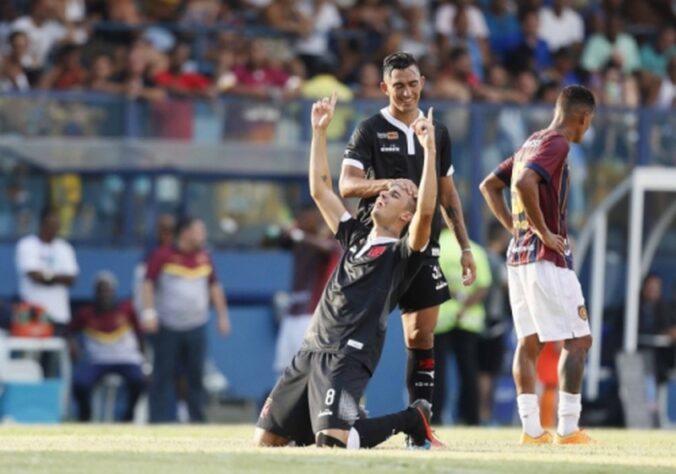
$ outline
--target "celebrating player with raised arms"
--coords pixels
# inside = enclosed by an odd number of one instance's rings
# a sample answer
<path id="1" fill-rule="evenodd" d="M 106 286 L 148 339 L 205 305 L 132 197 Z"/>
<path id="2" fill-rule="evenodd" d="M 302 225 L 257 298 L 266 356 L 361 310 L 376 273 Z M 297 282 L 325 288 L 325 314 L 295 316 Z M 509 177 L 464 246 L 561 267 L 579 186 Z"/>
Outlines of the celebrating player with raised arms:
<path id="1" fill-rule="evenodd" d="M 336 99 L 335 94 L 314 104 L 312 110 L 312 136 L 309 176 L 311 194 L 327 224 L 346 251 L 326 286 L 312 319 L 301 349 L 280 378 L 261 411 L 255 435 L 255 443 L 260 446 L 307 445 L 350 447 L 373 447 L 398 432 L 405 432 L 416 446 L 423 447 L 438 444 L 429 426 L 431 407 L 427 400 L 417 400 L 401 412 L 376 418 L 360 418 L 359 402 L 380 358 L 384 344 L 387 318 L 423 264 L 437 200 L 437 178 L 435 166 L 435 136 L 431 110 L 413 125 L 417 137 L 426 152 L 419 194 L 415 186 L 394 185 L 381 192 L 372 210 L 373 227 L 369 227 L 351 216 L 333 190 L 327 157 L 326 131 L 333 115 Z"/>

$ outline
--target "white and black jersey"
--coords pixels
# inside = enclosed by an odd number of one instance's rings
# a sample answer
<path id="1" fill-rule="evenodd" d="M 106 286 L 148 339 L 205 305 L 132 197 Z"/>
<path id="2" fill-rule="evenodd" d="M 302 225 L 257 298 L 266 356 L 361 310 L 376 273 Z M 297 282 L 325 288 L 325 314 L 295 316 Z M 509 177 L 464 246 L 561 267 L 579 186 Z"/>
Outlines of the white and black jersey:
<path id="1" fill-rule="evenodd" d="M 377 238 L 369 241 L 370 228 L 360 221 L 346 214 L 339 224 L 336 237 L 345 250 L 344 254 L 326 286 L 306 334 L 301 351 L 335 353 L 344 354 L 357 359 L 372 373 L 378 363 L 383 347 L 388 316 L 396 306 L 399 299 L 425 261 L 424 253 L 411 250 L 406 237 L 400 238 Z"/>
<path id="2" fill-rule="evenodd" d="M 424 161 L 424 151 L 412 129 L 394 117 L 387 108 L 383 108 L 380 112 L 361 122 L 355 130 L 345 150 L 343 164 L 363 169 L 368 179 L 389 179 L 406 178 L 420 186 Z M 445 125 L 434 120 L 437 155 L 436 160 L 437 176 L 451 176 L 453 172 L 450 135 Z M 432 224 L 431 240 L 426 253 L 431 256 L 437 257 L 439 253 L 439 245 L 438 241 L 443 222 L 438 206 Z M 377 196 L 360 199 L 357 218 L 368 226 L 372 226 L 370 214 Z"/>

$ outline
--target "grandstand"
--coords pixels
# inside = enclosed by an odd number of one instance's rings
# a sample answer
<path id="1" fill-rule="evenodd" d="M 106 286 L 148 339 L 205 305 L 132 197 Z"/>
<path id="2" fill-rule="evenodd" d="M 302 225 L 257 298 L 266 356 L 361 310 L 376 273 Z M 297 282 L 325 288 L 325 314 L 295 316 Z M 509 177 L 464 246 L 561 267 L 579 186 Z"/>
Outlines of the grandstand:
<path id="1" fill-rule="evenodd" d="M 427 79 L 422 107 L 434 106 L 435 116 L 450 128 L 455 178 L 464 205 L 470 238 L 484 244 L 490 218 L 478 188 L 482 178 L 536 130 L 550 123 L 553 99 L 562 87 L 578 82 L 591 87 L 600 103 L 588 138 L 570 149 L 571 191 L 568 219 L 577 243 L 577 268 L 590 309 L 596 342 L 585 389 L 587 426 L 626 426 L 632 409 L 646 414 L 637 425 L 655 427 L 654 414 L 665 428 L 676 424 L 676 383 L 672 364 L 671 379 L 658 395 L 649 371 L 619 376 L 616 355 L 637 350 L 638 283 L 649 272 L 662 277 L 665 298 L 676 313 L 676 223 L 674 207 L 676 156 L 676 10 L 667 0 L 398 0 L 4 0 L 0 6 L 0 218 L 0 297 L 6 312 L 18 296 L 14 257 L 16 240 L 37 230 L 39 212 L 47 205 L 57 208 L 64 237 L 74 245 L 81 271 L 70 295 L 74 308 L 89 300 L 94 274 L 105 268 L 117 275 L 121 297 L 132 296 L 134 268 L 154 243 L 156 218 L 165 213 L 197 215 L 206 222 L 211 253 L 231 306 L 233 334 L 226 340 L 216 337 L 216 322 L 210 321 L 209 356 L 228 381 L 227 392 L 218 394 L 213 419 L 228 420 L 227 403 L 257 406 L 276 380 L 272 365 L 276 329 L 274 295 L 291 289 L 292 256 L 271 238 L 309 202 L 306 171 L 311 100 L 338 90 L 339 106 L 330 133 L 330 162 L 337 177 L 344 146 L 357 123 L 386 105 L 378 87 L 381 60 L 396 49 L 414 52 Z M 399 410 L 405 399 L 402 370 L 405 360 L 400 324 L 390 324 L 383 360 L 367 392 L 367 405 L 377 414 Z M 506 370 L 497 390 L 496 421 L 506 426 L 514 424 L 514 387 Z M 636 404 L 619 385 L 639 381 L 647 388 Z M 68 406 L 59 414 L 64 421 L 72 420 Z"/>

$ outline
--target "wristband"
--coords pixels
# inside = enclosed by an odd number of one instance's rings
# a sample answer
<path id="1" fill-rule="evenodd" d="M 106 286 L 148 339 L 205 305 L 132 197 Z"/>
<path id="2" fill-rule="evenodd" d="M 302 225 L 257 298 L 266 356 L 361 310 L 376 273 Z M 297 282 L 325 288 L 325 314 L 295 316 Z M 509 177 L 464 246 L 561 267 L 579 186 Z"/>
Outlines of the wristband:
<path id="1" fill-rule="evenodd" d="M 468 253 L 472 253 L 472 252 L 471 248 L 466 248 L 462 249 L 463 254 L 464 253 L 466 252 Z"/>
<path id="2" fill-rule="evenodd" d="M 157 312 L 155 308 L 146 308 L 142 311 L 141 316 L 141 318 L 143 322 L 152 322 L 156 320 L 157 320 Z"/>

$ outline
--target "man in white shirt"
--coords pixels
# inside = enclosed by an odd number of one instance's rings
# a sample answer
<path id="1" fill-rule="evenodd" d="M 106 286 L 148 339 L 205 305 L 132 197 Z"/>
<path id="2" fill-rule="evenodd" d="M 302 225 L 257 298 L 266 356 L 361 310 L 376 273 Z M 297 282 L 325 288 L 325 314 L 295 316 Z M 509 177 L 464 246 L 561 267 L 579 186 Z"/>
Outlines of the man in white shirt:
<path id="1" fill-rule="evenodd" d="M 550 51 L 555 51 L 561 48 L 574 46 L 579 47 L 584 40 L 584 25 L 581 15 L 569 7 L 570 0 L 554 0 L 552 7 L 541 7 L 539 15 L 539 36 L 546 41 Z"/>
<path id="2" fill-rule="evenodd" d="M 23 16 L 15 20 L 11 25 L 11 31 L 22 31 L 28 36 L 29 44 L 28 52 L 36 69 L 41 69 L 44 67 L 49 54 L 54 45 L 63 40 L 68 36 L 68 32 L 66 28 L 56 20 L 56 8 L 53 0 L 37 0 L 33 2 L 30 15 Z"/>
<path id="3" fill-rule="evenodd" d="M 19 293 L 22 300 L 29 303 L 43 307 L 54 325 L 56 336 L 63 336 L 71 317 L 69 298 L 69 287 L 73 285 L 79 270 L 74 251 L 70 244 L 57 236 L 60 226 L 59 218 L 55 211 L 48 209 L 41 214 L 39 231 L 37 235 L 29 235 L 19 240 L 16 249 L 16 265 L 19 281 Z"/>

